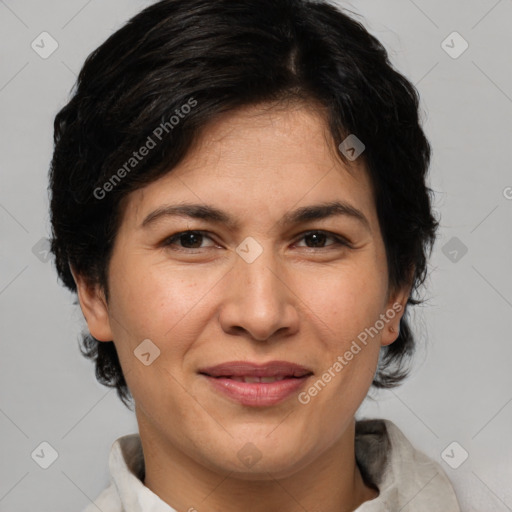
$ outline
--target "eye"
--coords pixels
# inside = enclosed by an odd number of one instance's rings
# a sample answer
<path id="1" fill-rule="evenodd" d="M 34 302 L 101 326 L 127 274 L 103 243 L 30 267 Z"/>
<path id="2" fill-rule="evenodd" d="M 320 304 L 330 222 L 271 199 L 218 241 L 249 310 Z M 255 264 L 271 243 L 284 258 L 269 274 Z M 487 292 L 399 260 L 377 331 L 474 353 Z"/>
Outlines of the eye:
<path id="1" fill-rule="evenodd" d="M 167 247 L 172 246 L 176 246 L 178 241 L 182 248 L 187 249 L 201 249 L 201 243 L 204 238 L 212 239 L 206 235 L 206 232 L 194 230 L 195 231 L 191 230 L 177 233 L 166 239 L 161 245 Z M 180 250 L 179 248 L 174 250 Z"/>
<path id="2" fill-rule="evenodd" d="M 309 239 L 312 243 L 312 245 L 305 245 L 309 248 L 323 248 L 326 240 L 329 239 L 334 240 L 334 243 L 328 244 L 327 247 L 332 246 L 342 246 L 351 247 L 351 244 L 345 239 L 343 237 L 337 236 L 328 232 L 319 230 L 311 231 L 302 234 L 301 240 L 305 240 Z"/>
<path id="3" fill-rule="evenodd" d="M 193 251 L 195 249 L 202 249 L 214 246 L 213 240 L 208 236 L 207 232 L 198 230 L 190 230 L 177 233 L 165 239 L 161 245 L 164 247 L 169 247 L 173 250 L 179 251 L 184 250 Z M 299 240 L 306 240 L 306 246 L 301 246 L 311 249 L 320 249 L 331 246 L 334 247 L 339 246 L 352 247 L 350 242 L 344 238 L 322 230 L 316 230 L 303 233 Z M 202 243 L 206 239 L 213 242 L 208 246 L 203 246 Z M 333 243 L 325 245 L 328 239 L 332 239 Z"/>

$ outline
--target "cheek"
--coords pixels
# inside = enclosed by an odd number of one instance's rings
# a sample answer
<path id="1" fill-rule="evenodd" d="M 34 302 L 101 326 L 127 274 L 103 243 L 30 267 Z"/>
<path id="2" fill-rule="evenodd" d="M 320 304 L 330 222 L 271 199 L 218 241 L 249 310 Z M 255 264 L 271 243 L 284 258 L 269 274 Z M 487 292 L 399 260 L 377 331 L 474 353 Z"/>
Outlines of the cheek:
<path id="1" fill-rule="evenodd" d="M 199 268 L 170 266 L 168 262 L 158 262 L 150 265 L 141 261 L 118 267 L 112 275 L 112 296 L 116 299 L 112 304 L 111 313 L 115 344 L 123 367 L 128 372 L 134 372 L 130 378 L 144 381 L 135 385 L 147 389 L 164 377 L 165 370 L 169 370 L 179 378 L 188 353 L 200 335 L 212 313 L 212 299 L 215 295 L 215 285 L 226 271 Z M 152 340 L 160 352 L 154 363 L 147 367 L 143 366 L 134 355 L 134 351 L 146 339 Z M 158 366 L 159 372 L 154 369 L 149 379 L 147 369 Z"/>
<path id="2" fill-rule="evenodd" d="M 387 279 L 383 271 L 374 265 L 349 265 L 335 269 L 328 269 L 324 272 L 311 275 L 306 280 L 302 277 L 296 281 L 297 294 L 303 303 L 307 306 L 304 310 L 314 323 L 319 325 L 334 342 L 339 344 L 342 340 L 346 341 L 374 323 L 382 312 L 382 308 L 385 301 Z"/>
<path id="3" fill-rule="evenodd" d="M 186 354 L 197 338 L 204 324 L 201 299 L 213 285 L 210 280 L 204 281 L 200 276 L 182 271 L 180 278 L 175 278 L 179 271 L 160 264 L 144 266 L 140 263 L 118 268 L 112 280 L 115 284 L 112 295 L 116 300 L 112 304 L 111 316 L 114 320 L 114 339 L 127 384 L 134 398 L 146 415 L 157 417 L 159 413 L 156 404 L 166 404 L 174 411 L 176 423 L 188 413 L 181 406 L 182 402 L 189 403 L 190 397 L 181 388 L 179 383 L 183 382 L 182 367 Z M 143 353 L 139 348 L 144 340 L 150 339 L 152 344 L 145 343 L 145 352 L 149 351 L 151 363 L 146 365 L 135 355 Z M 169 411 L 165 409 L 161 414 L 165 414 Z"/>
<path id="4" fill-rule="evenodd" d="M 165 268 L 161 265 L 149 266 L 133 264 L 132 270 L 124 271 L 120 268 L 116 276 L 117 285 L 115 291 L 116 301 L 112 310 L 113 314 L 122 318 L 130 326 L 129 333 L 147 337 L 153 336 L 160 339 L 177 325 L 194 307 L 209 288 L 208 281 L 202 281 L 200 276 L 188 276 L 187 272 L 180 269 Z M 177 278 L 178 273 L 182 275 Z"/>

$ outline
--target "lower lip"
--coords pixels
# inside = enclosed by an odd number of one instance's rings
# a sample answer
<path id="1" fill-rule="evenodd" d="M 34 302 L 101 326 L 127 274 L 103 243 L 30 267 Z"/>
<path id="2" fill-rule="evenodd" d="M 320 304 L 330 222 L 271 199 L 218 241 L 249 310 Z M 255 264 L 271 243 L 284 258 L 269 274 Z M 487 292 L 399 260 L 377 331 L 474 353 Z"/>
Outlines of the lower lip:
<path id="1" fill-rule="evenodd" d="M 204 375 L 216 390 L 228 397 L 243 405 L 252 406 L 271 406 L 283 401 L 290 396 L 298 392 L 309 376 L 298 378 L 289 378 L 269 383 L 247 383 L 238 381 L 228 378 L 217 378 Z"/>

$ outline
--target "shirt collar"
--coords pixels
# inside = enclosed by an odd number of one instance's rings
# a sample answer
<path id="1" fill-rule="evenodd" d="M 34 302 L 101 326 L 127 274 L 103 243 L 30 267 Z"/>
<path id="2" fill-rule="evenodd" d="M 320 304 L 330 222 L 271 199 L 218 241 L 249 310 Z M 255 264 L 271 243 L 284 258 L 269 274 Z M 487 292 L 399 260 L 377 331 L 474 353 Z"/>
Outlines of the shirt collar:
<path id="1" fill-rule="evenodd" d="M 409 502 L 416 512 L 435 510 L 442 510 L 446 512 L 460 512 L 454 492 L 449 480 L 439 464 L 414 448 L 394 423 L 389 420 L 374 419 L 356 421 L 355 450 L 356 460 L 364 480 L 378 487 L 380 496 L 363 504 L 354 512 L 390 512 L 405 507 Z M 109 458 L 109 465 L 112 481 L 111 492 L 116 494 L 117 500 L 124 510 L 132 512 L 177 512 L 143 484 L 145 473 L 143 452 L 139 433 L 122 436 L 113 443 Z"/>
<path id="2" fill-rule="evenodd" d="M 416 512 L 429 512 L 433 510 L 443 510 L 443 512 L 461 512 L 452 486 L 441 465 L 415 448 L 395 424 L 389 420 L 374 419 L 356 422 L 356 459 L 363 476 L 368 475 L 370 480 L 379 487 L 379 496 L 373 500 L 365 502 L 354 512 L 393 512 L 397 510 L 409 510 L 408 506 Z"/>
<path id="3" fill-rule="evenodd" d="M 122 510 L 133 512 L 177 512 L 162 500 L 146 486 L 143 483 L 145 475 L 145 470 L 142 446 L 139 434 L 135 433 L 121 437 L 115 441 L 112 447 L 109 458 L 109 467 L 113 483 L 117 491 Z"/>

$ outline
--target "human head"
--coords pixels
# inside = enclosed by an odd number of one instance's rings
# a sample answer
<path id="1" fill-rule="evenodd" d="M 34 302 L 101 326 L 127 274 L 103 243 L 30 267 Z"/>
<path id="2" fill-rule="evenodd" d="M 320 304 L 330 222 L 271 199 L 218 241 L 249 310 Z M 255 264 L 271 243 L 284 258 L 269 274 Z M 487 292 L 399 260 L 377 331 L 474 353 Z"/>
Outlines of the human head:
<path id="1" fill-rule="evenodd" d="M 73 97 L 55 118 L 55 149 L 50 172 L 52 244 L 58 274 L 66 288 L 77 291 L 70 267 L 92 284 L 98 283 L 109 300 L 108 271 L 112 250 L 123 215 L 123 206 L 128 195 L 166 175 L 184 159 L 207 126 L 240 107 L 265 104 L 294 105 L 301 102 L 322 111 L 335 148 L 352 133 L 366 145 L 358 160 L 365 164 L 375 195 L 375 204 L 386 252 L 390 290 L 409 285 L 414 293 L 425 280 L 428 251 L 433 242 L 437 225 L 433 216 L 426 179 L 431 150 L 419 123 L 417 91 L 390 63 L 384 48 L 361 24 L 326 2 L 301 0 L 189 0 L 164 0 L 144 9 L 89 56 L 80 73 Z M 402 318 L 398 339 L 382 349 L 382 358 L 372 385 L 387 388 L 397 384 L 407 375 L 403 364 L 414 348 L 414 338 L 406 318 Z M 115 387 L 124 402 L 130 397 L 113 342 L 98 341 L 87 333 L 83 340 L 86 354 L 96 362 L 96 374 L 101 383 Z M 136 150 L 148 144 L 150 136 L 155 144 L 144 157 L 126 165 Z M 338 150 L 337 156 L 348 165 L 348 158 Z M 419 300 L 410 295 L 408 305 L 418 304 Z"/>

